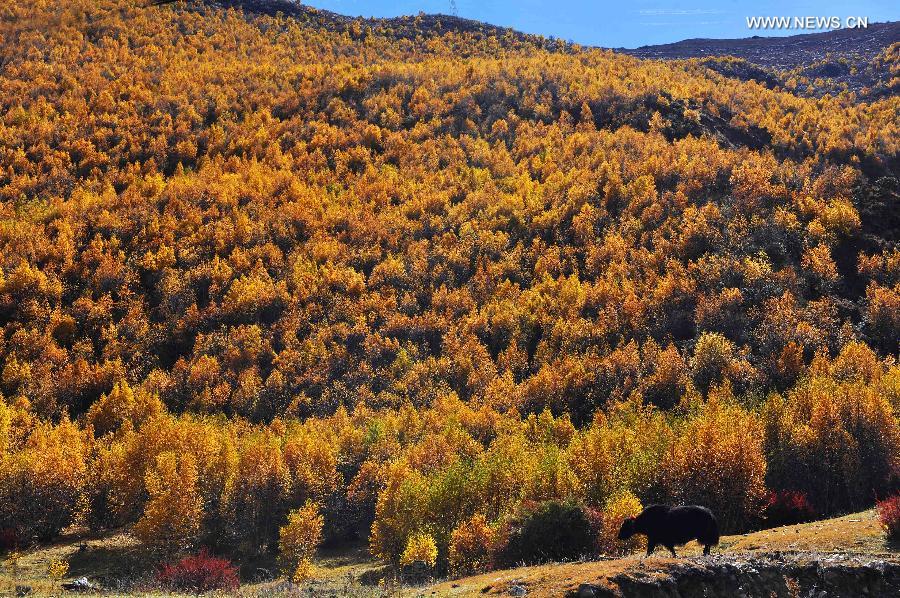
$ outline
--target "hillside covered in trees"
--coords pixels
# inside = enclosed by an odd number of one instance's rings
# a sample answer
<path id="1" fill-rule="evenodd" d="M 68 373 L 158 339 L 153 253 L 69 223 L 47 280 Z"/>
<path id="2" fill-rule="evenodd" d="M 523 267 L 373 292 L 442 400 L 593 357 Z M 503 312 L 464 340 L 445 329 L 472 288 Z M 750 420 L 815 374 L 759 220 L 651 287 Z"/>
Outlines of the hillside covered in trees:
<path id="1" fill-rule="evenodd" d="M 521 561 L 522 522 L 558 505 L 577 504 L 596 530 L 586 549 L 610 553 L 624 549 L 613 537 L 622 518 L 655 501 L 707 503 L 728 533 L 763 527 L 767 504 L 799 495 L 818 516 L 867 507 L 900 487 L 900 188 L 898 162 L 900 96 L 884 92 L 867 102 L 851 91 L 817 97 L 724 75 L 702 61 L 658 62 L 428 16 L 381 22 L 331 18 L 315 11 L 265 14 L 194 2 L 147 7 L 131 0 L 39 0 L 0 4 L 0 540 L 8 548 L 51 539 L 71 524 L 98 531 L 126 526 L 159 558 L 205 546 L 238 559 L 280 550 L 285 569 L 302 578 L 316 545 L 364 539 L 378 558 L 457 572 Z M 897 44 L 883 51 L 880 65 L 897 78 Z"/>

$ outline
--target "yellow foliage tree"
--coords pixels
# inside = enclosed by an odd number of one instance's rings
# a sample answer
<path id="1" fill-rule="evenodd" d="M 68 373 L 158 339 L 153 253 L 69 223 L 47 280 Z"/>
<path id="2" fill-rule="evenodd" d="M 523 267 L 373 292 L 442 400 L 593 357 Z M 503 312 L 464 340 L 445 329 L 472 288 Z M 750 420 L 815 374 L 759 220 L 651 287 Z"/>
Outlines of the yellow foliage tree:
<path id="1" fill-rule="evenodd" d="M 416 533 L 409 537 L 405 548 L 400 558 L 400 564 L 406 566 L 410 566 L 420 563 L 430 568 L 435 566 L 438 554 L 438 550 L 434 539 L 431 535 L 424 533 Z"/>
<path id="2" fill-rule="evenodd" d="M 685 422 L 672 447 L 671 455 L 662 463 L 667 488 L 673 502 L 705 505 L 712 509 L 724 530 L 740 530 L 756 516 L 766 493 L 766 462 L 763 450 L 763 429 L 758 416 L 737 404 L 727 387 L 712 391 L 709 401 L 699 407 L 699 412 Z"/>
<path id="3" fill-rule="evenodd" d="M 38 423 L 15 452 L 0 455 L 0 524 L 0 528 L 13 530 L 21 540 L 30 540 L 33 536 L 43 540 L 51 538 L 73 522 L 83 497 L 91 439 L 72 422 L 64 419 L 60 424 Z M 0 409 L 0 427 L 6 418 L 12 415 L 12 408 Z M 7 424 L 7 443 L 9 443 L 9 425 Z"/>
<path id="4" fill-rule="evenodd" d="M 370 548 L 374 554 L 384 559 L 396 562 L 405 549 L 409 538 L 416 532 L 416 526 L 423 521 L 427 507 L 428 492 L 427 481 L 421 473 L 410 469 L 404 462 L 394 464 L 388 471 L 385 487 L 379 494 L 376 506 L 376 518 L 370 534 Z"/>
<path id="5" fill-rule="evenodd" d="M 288 515 L 288 522 L 280 528 L 279 546 L 280 558 L 285 571 L 289 573 L 295 581 L 301 581 L 309 576 L 311 571 L 311 561 L 322 539 L 322 532 L 324 520 L 316 503 L 309 501 L 303 507 L 291 511 Z"/>
<path id="6" fill-rule="evenodd" d="M 188 548 L 196 541 L 200 533 L 203 516 L 203 506 L 202 499 L 198 491 L 198 474 L 194 457 L 188 453 L 177 455 L 171 452 L 165 452 L 158 456 L 154 465 L 147 473 L 145 479 L 146 490 L 149 496 L 143 515 L 134 527 L 134 533 L 145 546 L 164 553 L 171 553 Z"/>
<path id="7" fill-rule="evenodd" d="M 148 419 L 164 412 L 165 408 L 157 396 L 143 391 L 135 393 L 125 380 L 116 383 L 110 393 L 102 396 L 91 406 L 86 415 L 87 422 L 94 427 L 95 434 L 99 436 L 116 431 L 125 426 L 133 428 L 139 425 Z"/>

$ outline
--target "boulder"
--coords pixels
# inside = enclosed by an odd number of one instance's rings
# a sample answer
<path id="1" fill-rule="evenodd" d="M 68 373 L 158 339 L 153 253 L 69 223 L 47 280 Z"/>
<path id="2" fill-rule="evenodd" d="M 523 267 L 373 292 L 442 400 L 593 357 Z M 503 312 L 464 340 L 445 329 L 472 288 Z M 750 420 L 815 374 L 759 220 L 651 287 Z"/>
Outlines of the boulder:
<path id="1" fill-rule="evenodd" d="M 86 577 L 81 577 L 72 581 L 63 583 L 62 585 L 63 589 L 73 592 L 96 592 L 100 590 L 99 586 L 90 582 Z"/>
<path id="2" fill-rule="evenodd" d="M 582 583 L 573 595 L 574 598 L 621 598 L 621 594 L 601 585 L 586 583 Z"/>

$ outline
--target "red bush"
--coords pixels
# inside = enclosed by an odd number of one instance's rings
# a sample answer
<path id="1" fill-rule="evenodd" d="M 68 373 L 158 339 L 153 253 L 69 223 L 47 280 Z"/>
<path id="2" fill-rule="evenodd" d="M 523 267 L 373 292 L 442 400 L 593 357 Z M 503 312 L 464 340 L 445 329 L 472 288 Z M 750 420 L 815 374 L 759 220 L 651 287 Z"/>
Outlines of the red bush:
<path id="1" fill-rule="evenodd" d="M 805 493 L 797 491 L 781 491 L 768 493 L 764 516 L 767 526 L 774 527 L 789 525 L 811 521 L 815 518 L 815 512 Z"/>
<path id="2" fill-rule="evenodd" d="M 199 592 L 205 592 L 213 590 L 236 590 L 239 585 L 237 570 L 228 559 L 211 556 L 206 549 L 202 549 L 199 554 L 186 557 L 176 562 L 163 565 L 157 575 L 157 579 L 161 585 L 169 588 Z"/>
<path id="3" fill-rule="evenodd" d="M 900 542 L 900 495 L 896 495 L 882 501 L 878 502 L 876 507 L 880 521 L 886 532 L 887 539 L 892 542 Z"/>

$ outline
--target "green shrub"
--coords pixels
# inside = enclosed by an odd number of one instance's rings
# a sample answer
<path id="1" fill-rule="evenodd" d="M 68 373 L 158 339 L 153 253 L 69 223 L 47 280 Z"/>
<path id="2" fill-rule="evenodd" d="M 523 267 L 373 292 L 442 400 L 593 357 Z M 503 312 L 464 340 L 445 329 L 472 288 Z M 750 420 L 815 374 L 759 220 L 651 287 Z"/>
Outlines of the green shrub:
<path id="1" fill-rule="evenodd" d="M 499 565 L 505 566 L 577 559 L 593 552 L 594 548 L 594 541 L 588 516 L 579 504 L 570 502 L 548 501 L 526 510 L 521 516 L 510 523 L 506 543 L 498 552 L 497 560 Z"/>

